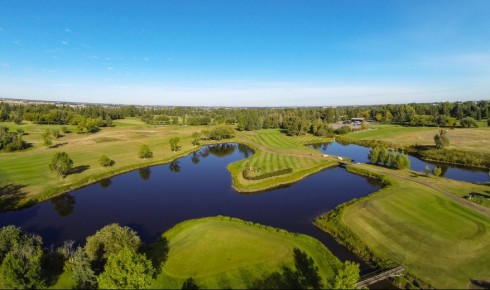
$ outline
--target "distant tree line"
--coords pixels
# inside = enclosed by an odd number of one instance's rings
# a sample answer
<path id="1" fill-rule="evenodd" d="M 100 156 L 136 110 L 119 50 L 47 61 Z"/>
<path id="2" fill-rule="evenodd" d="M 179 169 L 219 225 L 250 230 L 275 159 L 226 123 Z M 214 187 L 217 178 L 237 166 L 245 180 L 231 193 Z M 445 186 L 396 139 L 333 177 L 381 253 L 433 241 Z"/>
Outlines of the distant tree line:
<path id="1" fill-rule="evenodd" d="M 29 104 L 25 105 L 16 105 L 0 102 L 0 121 L 12 121 L 20 124 L 24 120 L 40 124 L 68 124 L 76 126 L 81 132 L 90 132 L 98 127 L 110 126 L 113 120 L 129 117 L 137 117 L 146 123 L 152 125 L 187 125 L 191 126 L 212 125 L 235 125 L 237 129 L 249 131 L 258 129 L 277 128 L 284 129 L 290 135 L 299 135 L 310 133 L 320 136 L 330 136 L 336 133 L 345 133 L 346 128 L 335 133 L 329 124 L 350 120 L 355 117 L 359 117 L 380 122 L 413 126 L 442 126 L 451 127 L 458 126 L 467 127 L 478 126 L 478 121 L 486 121 L 490 124 L 490 101 L 482 100 L 480 101 L 397 104 L 362 106 L 316 107 L 286 108 L 218 108 L 196 107 L 156 107 L 134 106 L 98 106 L 94 105 L 74 107 L 70 106 L 50 104 L 38 105 Z"/>

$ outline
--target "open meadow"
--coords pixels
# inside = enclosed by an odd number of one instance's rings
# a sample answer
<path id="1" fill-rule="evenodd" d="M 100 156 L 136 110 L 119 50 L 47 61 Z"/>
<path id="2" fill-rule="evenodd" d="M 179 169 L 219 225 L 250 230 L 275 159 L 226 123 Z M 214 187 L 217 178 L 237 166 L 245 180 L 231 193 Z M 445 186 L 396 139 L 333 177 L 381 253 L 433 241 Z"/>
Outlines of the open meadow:
<path id="1" fill-rule="evenodd" d="M 434 136 L 441 130 L 447 130 L 447 135 L 450 141 L 450 143 L 447 149 L 456 149 L 462 151 L 466 151 L 482 153 L 490 153 L 490 127 L 466 128 L 454 128 L 422 127 L 412 127 L 396 125 L 374 125 L 368 130 L 350 133 L 346 137 L 353 140 L 377 140 L 402 146 L 420 145 L 429 146 L 434 145 Z"/>

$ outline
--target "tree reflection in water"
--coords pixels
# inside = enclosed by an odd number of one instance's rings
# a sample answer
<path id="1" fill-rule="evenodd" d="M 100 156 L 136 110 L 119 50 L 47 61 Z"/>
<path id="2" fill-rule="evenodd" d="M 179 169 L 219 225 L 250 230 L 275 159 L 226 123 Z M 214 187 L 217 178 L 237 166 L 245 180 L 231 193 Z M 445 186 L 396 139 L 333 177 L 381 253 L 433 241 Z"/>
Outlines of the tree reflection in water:
<path id="1" fill-rule="evenodd" d="M 109 178 L 105 179 L 104 179 L 99 182 L 99 185 L 103 188 L 108 188 L 112 183 L 111 179 Z"/>
<path id="2" fill-rule="evenodd" d="M 175 172 L 176 173 L 180 172 L 180 170 L 181 168 L 178 160 L 176 160 L 174 161 L 169 164 L 169 168 L 171 172 Z"/>
<path id="3" fill-rule="evenodd" d="M 76 202 L 74 197 L 71 195 L 67 193 L 53 198 L 52 200 L 51 198 L 51 203 L 53 204 L 56 211 L 61 217 L 65 217 L 73 213 L 74 207 Z"/>
<path id="4" fill-rule="evenodd" d="M 140 168 L 139 170 L 139 174 L 142 180 L 146 180 L 145 181 L 149 179 L 151 174 L 151 169 L 148 167 L 143 167 L 145 168 Z"/>

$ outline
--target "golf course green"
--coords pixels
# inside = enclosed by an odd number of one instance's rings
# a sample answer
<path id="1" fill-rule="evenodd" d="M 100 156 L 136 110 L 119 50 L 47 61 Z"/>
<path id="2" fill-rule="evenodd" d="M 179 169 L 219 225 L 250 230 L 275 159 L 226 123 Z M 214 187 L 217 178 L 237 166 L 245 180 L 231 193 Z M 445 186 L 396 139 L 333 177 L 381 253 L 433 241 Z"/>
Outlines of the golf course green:
<path id="1" fill-rule="evenodd" d="M 353 171 L 362 174 L 369 174 L 383 178 L 389 185 L 380 191 L 357 201 L 342 205 L 328 214 L 323 215 L 315 221 L 317 226 L 331 233 L 350 248 L 367 258 L 380 261 L 390 260 L 405 267 L 408 273 L 436 288 L 467 288 L 471 280 L 486 281 L 490 280 L 490 251 L 490 215 L 488 208 L 469 202 L 444 188 L 431 180 L 438 178 L 416 175 L 407 170 L 397 171 L 371 165 L 354 165 Z M 463 182 L 451 181 L 451 183 L 461 185 L 454 190 L 461 194 Z M 471 186 L 466 191 L 472 191 Z"/>
<path id="2" fill-rule="evenodd" d="M 250 287 L 256 280 L 276 271 L 280 271 L 282 266 L 289 266 L 294 268 L 293 249 L 297 248 L 303 251 L 314 260 L 325 285 L 328 279 L 333 278 L 335 269 L 341 264 L 321 242 L 311 237 L 244 221 L 238 219 L 218 216 L 185 221 L 175 226 L 163 235 L 168 241 L 169 247 L 168 258 L 154 284 L 154 288 L 180 288 L 184 280 L 191 277 L 203 288 L 242 288 Z"/>

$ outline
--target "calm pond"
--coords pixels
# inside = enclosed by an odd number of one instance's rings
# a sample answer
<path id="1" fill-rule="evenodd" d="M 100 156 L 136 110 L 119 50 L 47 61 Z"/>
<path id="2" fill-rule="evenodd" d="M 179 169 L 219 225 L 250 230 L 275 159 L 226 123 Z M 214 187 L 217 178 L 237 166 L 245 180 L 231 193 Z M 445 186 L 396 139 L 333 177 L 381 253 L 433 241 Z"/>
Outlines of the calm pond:
<path id="1" fill-rule="evenodd" d="M 440 163 L 427 162 L 410 155 L 409 156 L 411 169 L 420 172 L 424 172 L 426 166 L 428 165 L 431 170 L 436 166 L 440 166 L 444 177 L 452 179 L 470 182 L 486 182 L 489 180 L 488 171 L 483 169 L 456 166 Z M 355 144 L 342 144 L 335 141 L 330 143 L 314 144 L 309 146 L 327 154 L 349 157 L 356 162 L 369 163 L 368 154 L 371 148 L 357 145 Z"/>
<path id="2" fill-rule="evenodd" d="M 247 157 L 254 153 L 248 147 L 237 144 L 222 144 L 203 147 L 198 151 L 171 163 L 137 170 L 79 189 L 26 209 L 0 214 L 0 226 L 14 224 L 29 232 L 40 234 L 43 238 L 45 245 L 58 245 L 65 240 L 73 240 L 83 244 L 87 236 L 94 234 L 97 230 L 110 223 L 117 223 L 135 229 L 144 241 L 150 242 L 178 223 L 189 219 L 220 215 L 230 216 L 296 232 L 310 235 L 320 240 L 339 258 L 360 261 L 357 257 L 337 243 L 334 239 L 314 227 L 311 222 L 318 216 L 351 199 L 367 195 L 379 189 L 379 185 L 366 178 L 349 173 L 341 168 L 326 169 L 289 186 L 252 194 L 237 193 L 231 186 L 231 176 L 225 167 L 230 163 Z"/>

